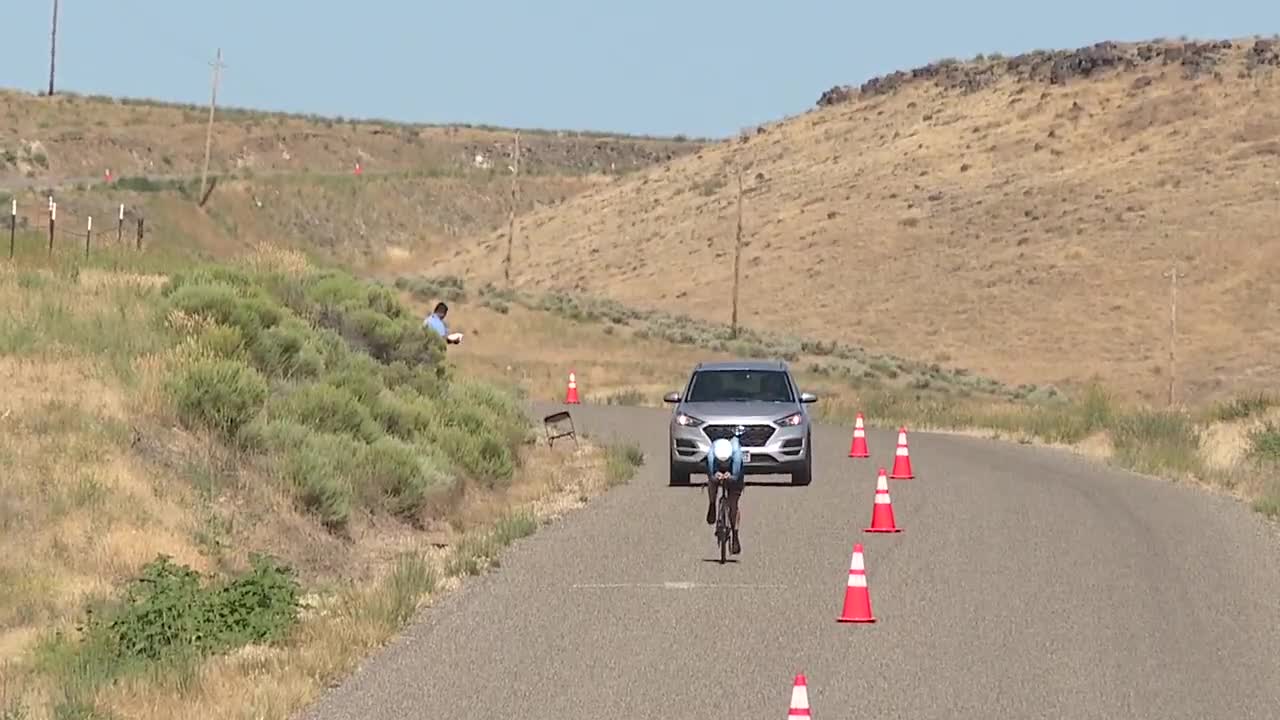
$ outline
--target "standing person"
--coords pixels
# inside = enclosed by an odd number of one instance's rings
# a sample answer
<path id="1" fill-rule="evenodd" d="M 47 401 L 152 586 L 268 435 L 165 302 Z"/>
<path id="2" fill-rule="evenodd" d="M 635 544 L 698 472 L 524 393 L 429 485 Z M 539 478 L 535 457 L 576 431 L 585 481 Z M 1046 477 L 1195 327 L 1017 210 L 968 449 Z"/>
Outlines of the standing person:
<path id="1" fill-rule="evenodd" d="M 449 333 L 445 320 L 448 312 L 448 306 L 443 302 L 438 302 L 432 312 L 424 321 L 423 326 L 432 330 L 442 337 L 447 344 L 459 344 L 462 339 L 462 333 Z"/>

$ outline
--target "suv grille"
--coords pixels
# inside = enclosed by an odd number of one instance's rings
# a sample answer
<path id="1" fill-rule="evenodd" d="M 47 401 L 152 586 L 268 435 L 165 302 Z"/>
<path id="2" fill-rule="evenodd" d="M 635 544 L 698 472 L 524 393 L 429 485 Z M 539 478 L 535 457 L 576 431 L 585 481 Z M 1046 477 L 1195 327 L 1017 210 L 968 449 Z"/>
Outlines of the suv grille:
<path id="1" fill-rule="evenodd" d="M 775 432 L 775 428 L 769 425 L 746 425 L 740 440 L 743 446 L 752 447 L 760 447 L 765 445 Z M 705 434 L 712 440 L 733 438 L 735 425 L 711 425 L 704 427 Z"/>

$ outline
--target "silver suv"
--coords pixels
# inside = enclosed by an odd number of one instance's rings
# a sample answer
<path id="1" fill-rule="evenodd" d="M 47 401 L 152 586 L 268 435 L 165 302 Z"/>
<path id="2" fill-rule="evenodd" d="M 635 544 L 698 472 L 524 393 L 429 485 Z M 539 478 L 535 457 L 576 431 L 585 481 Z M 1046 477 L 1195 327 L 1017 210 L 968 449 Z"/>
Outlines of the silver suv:
<path id="1" fill-rule="evenodd" d="M 670 424 L 670 485 L 688 485 L 691 473 L 706 474 L 706 458 L 713 440 L 738 434 L 745 454 L 746 473 L 759 475 L 790 474 L 792 485 L 809 485 L 812 477 L 812 454 L 810 420 L 805 405 L 818 400 L 814 394 L 799 392 L 786 364 L 780 361 L 740 361 L 730 362 L 700 363 L 695 367 L 683 393 L 671 392 L 664 397 L 665 401 L 676 405 Z"/>

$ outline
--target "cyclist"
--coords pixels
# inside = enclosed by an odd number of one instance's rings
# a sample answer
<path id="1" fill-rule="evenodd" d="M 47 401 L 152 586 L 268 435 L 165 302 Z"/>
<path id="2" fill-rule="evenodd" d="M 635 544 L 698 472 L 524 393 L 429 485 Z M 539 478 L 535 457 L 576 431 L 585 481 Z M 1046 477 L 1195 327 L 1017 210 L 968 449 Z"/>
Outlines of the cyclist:
<path id="1" fill-rule="evenodd" d="M 714 525 L 716 521 L 716 502 L 718 489 L 722 483 L 727 483 L 729 492 L 729 519 L 731 531 L 731 554 L 740 554 L 741 550 L 738 527 L 740 498 L 745 488 L 745 476 L 739 439 L 735 436 L 731 439 L 718 439 L 713 442 L 711 450 L 707 456 L 708 484 L 708 494 L 709 502 L 706 518 L 708 524 Z"/>

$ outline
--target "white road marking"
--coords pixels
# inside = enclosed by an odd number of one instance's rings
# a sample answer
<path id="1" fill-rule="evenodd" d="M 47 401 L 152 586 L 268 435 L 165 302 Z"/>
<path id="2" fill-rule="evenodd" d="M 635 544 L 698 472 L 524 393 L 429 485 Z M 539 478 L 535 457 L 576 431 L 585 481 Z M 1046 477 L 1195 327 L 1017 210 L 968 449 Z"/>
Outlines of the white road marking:
<path id="1" fill-rule="evenodd" d="M 631 589 L 652 588 L 674 590 L 707 589 L 719 588 L 734 589 L 787 589 L 786 585 L 738 584 L 698 583 L 687 581 L 670 581 L 661 583 L 597 583 L 576 584 L 572 585 L 572 589 Z"/>

